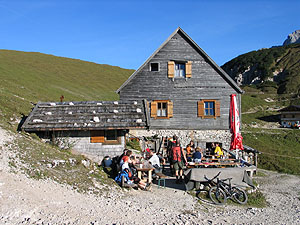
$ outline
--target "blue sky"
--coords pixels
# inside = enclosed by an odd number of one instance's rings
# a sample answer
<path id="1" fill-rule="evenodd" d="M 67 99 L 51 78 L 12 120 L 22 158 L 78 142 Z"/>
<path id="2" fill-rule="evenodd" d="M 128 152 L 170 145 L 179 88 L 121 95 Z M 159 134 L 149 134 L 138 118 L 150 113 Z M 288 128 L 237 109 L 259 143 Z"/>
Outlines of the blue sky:
<path id="1" fill-rule="evenodd" d="M 205 1 L 199 0 L 172 1 L 156 0 L 152 1 L 134 0 L 129 1 L 73 0 L 0 0 L 0 49 L 40 52 L 53 55 L 74 58 L 93 62 L 118 66 L 125 68 L 136 69 L 162 44 L 175 29 L 180 26 L 219 66 L 239 55 L 250 51 L 282 44 L 288 34 L 300 28 L 300 0 L 285 0 L 281 1 L 271 0 L 210 0 Z"/>

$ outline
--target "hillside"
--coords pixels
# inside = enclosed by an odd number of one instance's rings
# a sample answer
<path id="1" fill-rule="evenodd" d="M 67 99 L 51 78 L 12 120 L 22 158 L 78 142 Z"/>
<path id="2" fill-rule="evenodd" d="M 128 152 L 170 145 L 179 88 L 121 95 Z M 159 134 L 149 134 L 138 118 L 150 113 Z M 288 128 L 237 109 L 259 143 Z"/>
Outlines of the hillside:
<path id="1" fill-rule="evenodd" d="M 18 120 L 22 114 L 28 115 L 34 103 L 41 101 L 59 101 L 62 94 L 64 97 L 64 101 L 99 100 L 109 100 L 118 99 L 118 95 L 114 92 L 133 72 L 133 70 L 123 69 L 119 67 L 107 65 L 103 65 L 74 59 L 60 57 L 34 52 L 26 52 L 6 50 L 0 50 L 0 77 L 1 81 L 0 90 L 0 123 L 5 124 L 9 121 L 16 125 Z"/>
<path id="2" fill-rule="evenodd" d="M 244 138 L 243 143 L 261 151 L 259 158 L 259 167 L 270 170 L 274 170 L 287 173 L 300 174 L 299 158 L 300 156 L 300 130 L 284 129 L 280 128 L 280 116 L 278 110 L 291 104 L 300 104 L 300 44 L 293 44 L 285 46 L 276 47 L 254 51 L 241 55 L 224 64 L 222 67 L 242 88 L 245 92 L 242 96 L 242 123 L 243 125 L 242 134 Z"/>
<path id="3" fill-rule="evenodd" d="M 294 97 L 300 94 L 300 44 L 291 44 L 291 45 L 276 47 L 254 51 L 241 55 L 224 64 L 222 67 L 239 85 L 250 85 L 250 84 L 266 93 L 281 94 L 289 95 L 289 97 Z"/>

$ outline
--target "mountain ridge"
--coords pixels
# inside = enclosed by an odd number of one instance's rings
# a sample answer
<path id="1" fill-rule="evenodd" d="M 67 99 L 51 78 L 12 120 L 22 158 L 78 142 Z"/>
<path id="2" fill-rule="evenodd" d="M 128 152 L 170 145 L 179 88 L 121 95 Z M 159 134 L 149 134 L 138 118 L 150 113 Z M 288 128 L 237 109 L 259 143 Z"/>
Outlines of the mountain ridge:
<path id="1" fill-rule="evenodd" d="M 239 85 L 255 85 L 263 90 L 279 94 L 300 94 L 300 44 L 289 44 L 291 45 L 280 46 L 249 52 L 241 55 L 233 59 L 221 66 Z"/>
<path id="2" fill-rule="evenodd" d="M 300 30 L 297 30 L 293 32 L 294 33 L 289 34 L 287 38 L 284 42 L 283 45 L 287 45 L 295 43 L 300 43 Z"/>

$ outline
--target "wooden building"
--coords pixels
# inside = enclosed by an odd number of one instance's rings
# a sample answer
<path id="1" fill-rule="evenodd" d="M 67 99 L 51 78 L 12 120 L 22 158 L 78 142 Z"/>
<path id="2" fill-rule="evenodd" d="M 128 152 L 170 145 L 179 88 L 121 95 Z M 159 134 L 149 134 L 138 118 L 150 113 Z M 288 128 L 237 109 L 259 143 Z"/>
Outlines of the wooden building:
<path id="1" fill-rule="evenodd" d="M 242 91 L 234 81 L 180 28 L 177 28 L 163 44 L 147 59 L 143 65 L 128 78 L 117 91 L 121 100 L 139 100 L 146 99 L 148 103 L 147 109 L 150 115 L 149 127 L 149 131 L 145 131 L 131 132 L 137 136 L 157 135 L 164 136 L 171 136 L 175 134 L 183 139 L 185 143 L 192 139 L 196 140 L 200 146 L 205 148 L 209 142 L 219 142 L 228 147 L 230 142 L 229 123 L 230 94 L 236 94 L 239 107 L 241 107 L 241 95 Z"/>
<path id="2" fill-rule="evenodd" d="M 284 127 L 291 128 L 295 128 L 300 129 L 300 105 L 291 105 L 287 107 L 280 110 L 279 111 L 281 114 L 281 118 L 280 116 L 281 122 L 281 126 Z"/>
<path id="3" fill-rule="evenodd" d="M 116 101 L 112 102 L 106 101 L 90 101 L 88 102 L 65 102 L 61 103 L 45 102 L 39 102 L 22 125 L 22 129 L 27 132 L 33 132 L 37 134 L 42 138 L 56 144 L 62 148 L 71 148 L 74 152 L 82 154 L 95 161 L 101 161 L 103 157 L 107 155 L 112 156 L 119 155 L 123 152 L 125 145 L 125 137 L 129 129 L 145 129 L 147 125 L 143 101 Z"/>
<path id="4" fill-rule="evenodd" d="M 143 65 L 128 78 L 117 91 L 120 97 L 120 102 L 75 102 L 53 103 L 48 102 L 38 103 L 21 128 L 29 132 L 37 132 L 40 137 L 54 141 L 62 140 L 61 144 L 66 144 L 66 139 L 73 144 L 72 149 L 96 160 L 106 155 L 114 156 L 120 154 L 125 146 L 125 135 L 129 132 L 134 137 L 159 137 L 161 141 L 156 146 L 164 145 L 166 138 L 176 135 L 180 138 L 182 145 L 186 145 L 190 140 L 194 140 L 199 147 L 206 148 L 213 142 L 221 143 L 222 147 L 229 149 L 231 137 L 229 129 L 230 94 L 236 94 L 239 107 L 241 107 L 241 95 L 242 91 L 232 79 L 180 28 L 177 28 L 163 44 L 147 59 Z"/>

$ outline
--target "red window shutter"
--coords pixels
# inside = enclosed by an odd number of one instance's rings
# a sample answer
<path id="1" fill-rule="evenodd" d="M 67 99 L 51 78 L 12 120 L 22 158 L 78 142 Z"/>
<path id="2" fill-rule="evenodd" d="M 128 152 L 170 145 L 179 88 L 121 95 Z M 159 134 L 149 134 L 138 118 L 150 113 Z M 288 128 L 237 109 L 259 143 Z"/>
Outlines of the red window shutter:
<path id="1" fill-rule="evenodd" d="M 151 103 L 151 113 L 150 113 L 152 118 L 156 118 L 157 116 L 157 102 L 153 101 Z"/>
<path id="2" fill-rule="evenodd" d="M 215 117 L 220 117 L 220 101 L 217 101 L 216 99 L 215 104 Z"/>
<path id="3" fill-rule="evenodd" d="M 192 61 L 188 61 L 186 64 L 186 78 L 191 78 L 192 76 Z"/>
<path id="4" fill-rule="evenodd" d="M 172 101 L 168 101 L 167 106 L 167 117 L 169 118 L 173 117 L 173 102 Z"/>
<path id="5" fill-rule="evenodd" d="M 174 78 L 175 70 L 175 62 L 173 61 L 169 61 L 168 64 L 168 78 Z"/>
<path id="6" fill-rule="evenodd" d="M 204 101 L 202 100 L 197 102 L 198 104 L 198 117 L 199 117 L 203 118 L 204 116 Z"/>

